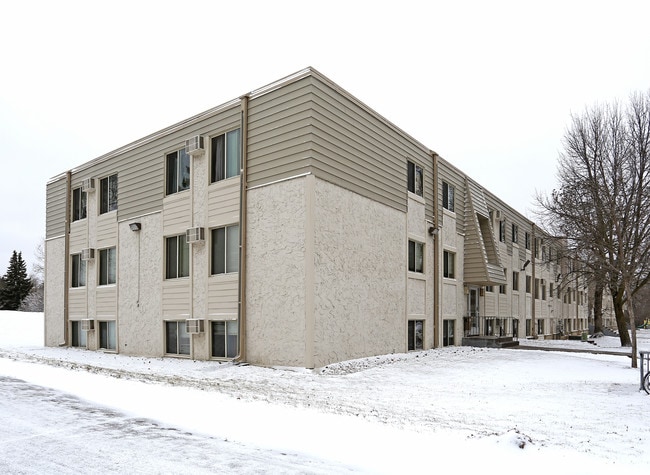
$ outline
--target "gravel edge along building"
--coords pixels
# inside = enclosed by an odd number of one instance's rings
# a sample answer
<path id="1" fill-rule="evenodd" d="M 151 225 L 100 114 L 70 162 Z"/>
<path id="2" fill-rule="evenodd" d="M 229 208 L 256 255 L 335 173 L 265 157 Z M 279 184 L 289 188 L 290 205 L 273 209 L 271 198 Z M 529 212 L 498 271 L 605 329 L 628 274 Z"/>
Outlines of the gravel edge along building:
<path id="1" fill-rule="evenodd" d="M 544 234 L 538 227 L 462 172 L 311 67 L 138 140 L 52 178 L 47 185 L 46 230 L 45 345 L 64 345 L 131 355 L 244 361 L 252 364 L 315 367 L 353 358 L 463 344 L 497 345 L 526 336 L 552 338 L 587 329 L 586 285 L 571 277 L 570 261 L 561 255 L 562 242 Z"/>

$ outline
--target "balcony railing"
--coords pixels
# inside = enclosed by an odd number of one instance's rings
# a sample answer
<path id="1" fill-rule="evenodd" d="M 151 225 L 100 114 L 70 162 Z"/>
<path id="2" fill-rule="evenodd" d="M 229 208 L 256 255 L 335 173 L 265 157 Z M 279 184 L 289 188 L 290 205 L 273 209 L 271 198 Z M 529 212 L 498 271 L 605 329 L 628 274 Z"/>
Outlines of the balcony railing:
<path id="1" fill-rule="evenodd" d="M 518 320 L 513 317 L 474 316 L 463 317 L 463 321 L 464 337 L 470 337 L 474 336 L 479 337 L 489 336 L 500 337 L 510 337 L 517 339 L 519 335 Z M 512 323 L 517 320 L 517 324 Z"/>

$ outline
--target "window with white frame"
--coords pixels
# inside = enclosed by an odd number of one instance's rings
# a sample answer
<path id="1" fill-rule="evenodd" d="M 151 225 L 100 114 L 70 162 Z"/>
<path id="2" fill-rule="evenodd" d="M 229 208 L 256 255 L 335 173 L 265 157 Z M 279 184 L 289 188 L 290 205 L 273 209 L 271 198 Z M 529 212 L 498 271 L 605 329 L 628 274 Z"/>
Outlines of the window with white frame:
<path id="1" fill-rule="evenodd" d="M 527 232 L 525 232 L 525 249 L 529 250 L 531 249 L 530 234 Z"/>
<path id="2" fill-rule="evenodd" d="M 166 194 L 170 195 L 190 188 L 190 157 L 185 148 L 183 148 L 166 155 Z"/>
<path id="3" fill-rule="evenodd" d="M 87 193 L 80 187 L 74 189 L 72 193 L 72 221 L 76 221 L 78 220 L 85 219 L 87 215 Z"/>
<path id="4" fill-rule="evenodd" d="M 519 242 L 518 241 L 518 227 L 517 225 L 513 223 L 511 227 L 512 238 L 512 242 L 515 243 Z"/>
<path id="5" fill-rule="evenodd" d="M 424 244 L 416 241 L 409 240 L 408 243 L 409 247 L 408 252 L 408 270 L 411 272 L 424 273 L 423 266 Z"/>
<path id="6" fill-rule="evenodd" d="M 455 346 L 455 321 L 450 319 L 444 319 L 443 322 L 443 346 Z"/>
<path id="7" fill-rule="evenodd" d="M 190 354 L 190 336 L 186 330 L 186 321 L 169 321 L 165 323 L 165 333 L 166 337 L 165 346 L 165 351 L 167 354 L 188 355 Z"/>
<path id="8" fill-rule="evenodd" d="M 506 240 L 506 222 L 505 220 L 501 220 L 500 222 L 499 220 L 499 241 L 501 242 L 505 242 Z"/>
<path id="9" fill-rule="evenodd" d="M 167 237 L 165 245 L 165 255 L 166 279 L 172 279 L 189 276 L 189 246 L 186 240 L 186 234 L 182 234 L 177 236 Z"/>
<path id="10" fill-rule="evenodd" d="M 241 166 L 241 139 L 240 128 L 217 136 L 211 139 L 211 158 L 210 165 L 211 183 L 223 180 L 240 174 Z"/>
<path id="11" fill-rule="evenodd" d="M 99 285 L 110 285 L 116 283 L 116 247 L 110 248 L 99 250 Z"/>
<path id="12" fill-rule="evenodd" d="M 455 278 L 455 253 L 448 251 L 443 251 L 443 277 L 452 279 Z"/>
<path id="13" fill-rule="evenodd" d="M 513 271 L 512 274 L 512 290 L 514 291 L 518 291 L 519 289 L 519 272 L 517 271 Z"/>
<path id="14" fill-rule="evenodd" d="M 506 294 L 506 284 L 503 284 L 499 286 L 499 293 L 502 294 Z M 504 269 L 504 278 L 506 281 L 507 282 L 508 273 L 507 269 Z"/>
<path id="15" fill-rule="evenodd" d="M 71 346 L 76 347 L 80 347 L 84 348 L 87 347 L 87 332 L 82 329 L 82 325 L 81 321 L 71 321 L 71 328 L 72 332 L 71 339 Z"/>
<path id="16" fill-rule="evenodd" d="M 546 281 L 543 279 L 540 280 L 541 292 L 541 298 L 542 300 L 546 300 Z"/>
<path id="17" fill-rule="evenodd" d="M 408 350 L 410 351 L 423 349 L 424 329 L 424 320 L 408 320 Z"/>
<path id="18" fill-rule="evenodd" d="M 100 180 L 100 214 L 102 214 L 117 210 L 117 174 L 113 174 Z"/>
<path id="19" fill-rule="evenodd" d="M 538 319 L 537 322 L 537 334 L 540 335 L 544 335 L 544 319 Z"/>
<path id="20" fill-rule="evenodd" d="M 525 280 L 526 289 L 526 293 L 531 293 L 532 289 L 531 290 L 532 284 L 532 277 L 528 275 L 526 275 Z"/>
<path id="21" fill-rule="evenodd" d="M 81 254 L 75 254 L 71 256 L 71 268 L 71 287 L 75 288 L 80 287 L 85 287 L 86 283 L 86 261 L 81 258 Z"/>
<path id="22" fill-rule="evenodd" d="M 112 350 L 116 350 L 116 323 L 113 319 L 112 321 L 100 321 L 99 323 L 100 349 Z"/>
<path id="23" fill-rule="evenodd" d="M 233 358 L 237 356 L 238 352 L 238 321 L 214 321 L 211 323 L 212 345 L 212 349 L 211 356 L 217 358 Z"/>
<path id="24" fill-rule="evenodd" d="M 442 194 L 443 208 L 453 212 L 455 211 L 455 190 L 454 186 L 447 183 L 443 181 L 442 186 Z"/>
<path id="25" fill-rule="evenodd" d="M 239 268 L 239 225 L 231 225 L 224 227 L 216 228 L 211 231 L 211 274 L 222 274 L 238 272 Z"/>

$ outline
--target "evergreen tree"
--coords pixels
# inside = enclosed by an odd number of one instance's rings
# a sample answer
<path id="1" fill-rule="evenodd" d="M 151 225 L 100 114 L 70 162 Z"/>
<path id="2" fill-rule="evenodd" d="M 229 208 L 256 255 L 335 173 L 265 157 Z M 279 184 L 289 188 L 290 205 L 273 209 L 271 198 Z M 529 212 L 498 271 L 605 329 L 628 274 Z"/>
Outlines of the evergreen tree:
<path id="1" fill-rule="evenodd" d="M 2 277 L 3 283 L 0 289 L 0 309 L 7 310 L 18 310 L 22 302 L 29 293 L 33 284 L 26 271 L 26 264 L 20 252 L 13 251 L 6 274 Z"/>

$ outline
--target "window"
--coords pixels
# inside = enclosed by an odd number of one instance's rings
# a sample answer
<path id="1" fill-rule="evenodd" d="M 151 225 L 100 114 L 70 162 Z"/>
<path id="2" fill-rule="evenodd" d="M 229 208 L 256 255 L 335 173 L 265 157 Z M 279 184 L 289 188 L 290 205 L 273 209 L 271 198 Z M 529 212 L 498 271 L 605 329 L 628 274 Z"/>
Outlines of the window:
<path id="1" fill-rule="evenodd" d="M 76 347 L 87 347 L 87 332 L 82 330 L 82 325 L 80 321 L 72 321 L 71 324 L 72 327 L 71 346 Z"/>
<path id="2" fill-rule="evenodd" d="M 166 354 L 190 355 L 190 337 L 186 330 L 186 325 L 185 321 L 174 321 L 172 322 L 165 322 L 166 332 Z"/>
<path id="3" fill-rule="evenodd" d="M 443 208 L 448 210 L 454 212 L 455 208 L 455 200 L 454 196 L 455 194 L 455 190 L 453 186 L 443 181 L 442 185 L 443 201 Z"/>
<path id="4" fill-rule="evenodd" d="M 506 284 L 504 284 L 499 286 L 499 293 L 502 294 L 506 294 Z M 507 282 L 507 280 L 508 273 L 507 269 L 504 269 L 504 277 Z"/>
<path id="5" fill-rule="evenodd" d="M 188 189 L 190 185 L 190 157 L 184 148 L 181 149 L 166 155 L 166 194 L 168 195 Z"/>
<path id="6" fill-rule="evenodd" d="M 531 336 L 531 319 L 526 319 L 526 336 Z"/>
<path id="7" fill-rule="evenodd" d="M 501 242 L 505 242 L 506 238 L 506 222 L 507 221 L 503 220 L 499 222 L 499 241 Z"/>
<path id="8" fill-rule="evenodd" d="M 211 138 L 211 161 L 210 163 L 211 183 L 239 175 L 241 167 L 241 152 L 240 129 L 236 129 L 227 133 Z"/>
<path id="9" fill-rule="evenodd" d="M 530 244 L 531 246 L 530 239 L 530 234 L 527 232 L 525 232 L 525 249 L 530 250 Z"/>
<path id="10" fill-rule="evenodd" d="M 546 300 L 546 287 L 545 280 L 543 279 L 540 280 L 541 288 L 541 298 L 542 300 Z"/>
<path id="11" fill-rule="evenodd" d="M 72 261 L 71 284 L 72 287 L 84 287 L 86 284 L 86 261 L 81 259 L 81 254 L 72 255 Z"/>
<path id="12" fill-rule="evenodd" d="M 515 271 L 513 271 L 512 274 L 512 290 L 514 291 L 518 291 L 519 289 L 519 272 Z"/>
<path id="13" fill-rule="evenodd" d="M 100 180 L 100 214 L 108 213 L 117 209 L 117 173 L 108 177 L 106 177 Z"/>
<path id="14" fill-rule="evenodd" d="M 87 200 L 87 193 L 80 188 L 73 189 L 72 196 L 72 202 L 73 206 L 72 215 L 73 213 L 72 220 L 73 221 L 81 220 L 86 218 L 87 210 L 86 204 Z"/>
<path id="15" fill-rule="evenodd" d="M 554 285 L 553 283 L 549 283 L 549 297 L 552 299 L 554 295 Z"/>
<path id="16" fill-rule="evenodd" d="M 539 299 L 540 297 L 540 279 L 536 278 L 534 280 L 534 297 L 535 299 Z"/>
<path id="17" fill-rule="evenodd" d="M 410 351 L 423 349 L 423 328 L 424 322 L 421 320 L 408 320 L 408 350 Z"/>
<path id="18" fill-rule="evenodd" d="M 531 276 L 528 275 L 525 277 L 526 293 L 531 293 L 532 281 Z"/>
<path id="19" fill-rule="evenodd" d="M 115 350 L 116 348 L 116 321 L 105 321 L 99 322 L 100 338 L 100 349 Z"/>
<path id="20" fill-rule="evenodd" d="M 233 358 L 237 356 L 238 352 L 238 321 L 215 321 L 211 323 L 212 341 L 212 357 L 229 358 Z"/>
<path id="21" fill-rule="evenodd" d="M 166 279 L 171 279 L 189 276 L 189 246 L 186 240 L 185 234 L 166 238 Z"/>
<path id="22" fill-rule="evenodd" d="M 546 246 L 542 246 L 541 251 L 541 257 L 542 261 L 546 261 L 547 259 L 547 250 Z"/>
<path id="23" fill-rule="evenodd" d="M 99 255 L 99 285 L 108 285 L 116 283 L 116 247 L 100 250 Z"/>
<path id="24" fill-rule="evenodd" d="M 537 334 L 539 335 L 543 335 L 544 333 L 544 319 L 538 319 L 537 322 Z"/>
<path id="25" fill-rule="evenodd" d="M 423 273 L 423 253 L 424 245 L 425 244 L 409 240 L 408 245 L 409 245 L 408 254 L 408 271 L 414 272 Z"/>
<path id="26" fill-rule="evenodd" d="M 493 291 L 493 286 L 491 285 L 487 285 L 485 288 L 486 292 L 493 292 L 494 290 Z"/>
<path id="27" fill-rule="evenodd" d="M 212 230 L 212 239 L 211 274 L 220 274 L 238 272 L 239 268 L 239 225 L 232 225 L 225 227 L 217 228 Z"/>
<path id="28" fill-rule="evenodd" d="M 511 228 L 512 236 L 512 241 L 513 243 L 517 243 L 518 241 L 518 227 L 517 225 L 513 223 Z"/>
<path id="29" fill-rule="evenodd" d="M 454 339 L 455 321 L 453 320 L 443 320 L 443 346 L 453 346 L 455 343 Z"/>
<path id="30" fill-rule="evenodd" d="M 443 277 L 452 279 L 455 278 L 455 254 L 448 251 L 443 251 Z"/>
<path id="31" fill-rule="evenodd" d="M 423 168 L 417 165 L 412 162 L 408 161 L 407 163 L 408 181 L 408 191 L 417 195 L 418 196 L 423 196 Z"/>

